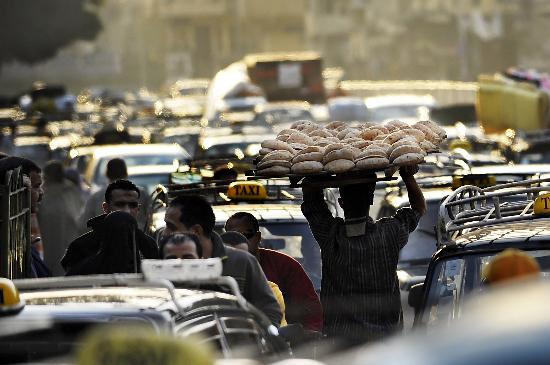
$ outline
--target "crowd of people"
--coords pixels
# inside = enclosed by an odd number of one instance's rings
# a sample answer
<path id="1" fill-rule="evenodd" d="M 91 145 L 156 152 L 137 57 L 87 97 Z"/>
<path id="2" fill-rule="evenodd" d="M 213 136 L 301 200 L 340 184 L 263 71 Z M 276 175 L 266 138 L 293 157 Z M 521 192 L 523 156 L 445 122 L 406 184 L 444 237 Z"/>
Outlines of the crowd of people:
<path id="1" fill-rule="evenodd" d="M 165 228 L 153 238 L 144 229 L 149 213 L 150 199 L 144 191 L 129 180 L 124 161 L 117 158 L 108 162 L 106 174 L 109 184 L 86 196 L 71 179 L 60 162 L 49 162 L 43 170 L 28 159 L 4 155 L 0 161 L 0 174 L 19 166 L 32 192 L 33 231 L 32 242 L 34 277 L 123 273 L 138 273 L 142 259 L 194 259 L 218 257 L 222 259 L 223 275 L 235 278 L 244 297 L 263 312 L 275 326 L 298 325 L 307 330 L 334 338 L 344 338 L 353 342 L 376 340 L 399 331 L 402 325 L 402 313 L 396 269 L 400 250 L 407 242 L 408 234 L 415 229 L 426 208 L 423 196 L 414 178 L 417 168 L 401 168 L 400 173 L 408 190 L 412 207 L 399 210 L 394 216 L 374 221 L 368 216 L 375 188 L 375 183 L 340 187 L 340 202 L 346 218 L 333 218 L 325 202 L 322 189 L 303 187 L 302 210 L 321 249 L 323 275 L 320 297 L 300 263 L 286 254 L 262 247 L 261 223 L 246 208 L 230 217 L 225 224 L 225 234 L 215 232 L 215 215 L 209 202 L 200 195 L 182 195 L 170 201 L 165 214 Z"/>

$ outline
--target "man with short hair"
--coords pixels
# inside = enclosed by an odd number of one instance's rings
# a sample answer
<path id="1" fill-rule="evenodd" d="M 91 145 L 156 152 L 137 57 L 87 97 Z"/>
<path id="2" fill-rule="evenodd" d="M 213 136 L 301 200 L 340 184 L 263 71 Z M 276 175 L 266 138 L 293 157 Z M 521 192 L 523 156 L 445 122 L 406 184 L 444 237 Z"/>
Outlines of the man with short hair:
<path id="1" fill-rule="evenodd" d="M 256 259 L 248 253 L 225 246 L 217 233 L 213 231 L 215 224 L 215 217 L 211 206 L 205 199 L 199 196 L 180 196 L 171 201 L 165 215 L 166 227 L 162 235 L 169 235 L 175 233 L 192 233 L 199 237 L 203 252 L 202 258 L 221 257 L 223 264 L 223 275 L 235 278 L 244 297 L 259 309 L 263 311 L 275 326 L 279 326 L 282 316 L 279 305 L 270 288 L 264 273 Z"/>
<path id="2" fill-rule="evenodd" d="M 38 222 L 36 215 L 41 200 L 43 195 L 41 170 L 40 167 L 30 160 L 22 157 L 12 156 L 6 156 L 3 154 L 0 158 L 0 177 L 4 181 L 7 172 L 20 167 L 23 175 L 23 182 L 30 191 L 31 195 L 30 209 L 31 211 L 31 251 L 32 263 L 31 268 L 33 277 L 46 277 L 51 276 L 51 272 L 41 257 L 42 243 Z"/>
<path id="3" fill-rule="evenodd" d="M 164 236 L 160 242 L 159 249 L 160 254 L 163 259 L 200 259 L 202 256 L 202 247 L 198 238 L 195 234 L 177 233 L 168 236 Z"/>
<path id="4" fill-rule="evenodd" d="M 104 210 L 102 205 L 108 184 L 91 193 L 80 216 L 80 226 L 81 232 L 85 232 L 88 230 L 87 223 L 89 219 L 102 214 Z M 127 166 L 124 160 L 120 158 L 114 158 L 109 160 L 106 167 L 106 176 L 109 184 L 118 180 L 127 180 L 128 178 Z M 142 189 L 138 187 L 140 191 L 139 200 L 141 207 L 136 218 L 139 229 L 144 229 L 150 211 L 151 201 L 149 195 Z"/>
<path id="5" fill-rule="evenodd" d="M 288 323 L 301 323 L 306 330 L 321 331 L 323 320 L 321 303 L 310 279 L 298 261 L 282 252 L 259 247 L 262 239 L 258 220 L 251 214 L 247 212 L 238 212 L 231 216 L 225 224 L 225 230 L 229 233 L 233 231 L 241 233 L 248 239 L 248 251 L 257 258 L 268 280 L 277 284 L 283 294 L 286 307 L 286 318 Z"/>
<path id="6" fill-rule="evenodd" d="M 370 183 L 349 185 L 340 187 L 340 203 L 344 211 L 345 219 L 333 217 L 324 199 L 323 189 L 313 186 L 306 181 L 302 186 L 303 194 L 302 212 L 308 221 L 311 230 L 321 249 L 323 271 L 321 289 L 321 298 L 324 314 L 324 334 L 333 338 L 345 339 L 351 345 L 371 341 L 379 340 L 402 330 L 402 311 L 400 299 L 399 283 L 396 272 L 400 250 L 406 245 L 410 233 L 416 229 L 419 220 L 426 210 L 426 204 L 422 193 L 414 177 L 418 170 L 417 166 L 400 167 L 400 174 L 406 187 L 411 207 L 401 208 L 391 217 L 385 217 L 376 221 L 369 217 L 369 208 L 373 203 L 376 175 Z"/>
<path id="7" fill-rule="evenodd" d="M 127 213 L 135 219 L 139 215 L 140 206 L 139 201 L 140 191 L 136 185 L 127 180 L 118 180 L 108 185 L 105 194 L 105 200 L 102 205 L 104 214 L 100 215 L 89 220 L 87 225 L 92 230 L 72 241 L 60 263 L 68 274 L 78 272 L 78 266 L 86 259 L 98 253 L 101 246 L 101 241 L 111 233 L 105 229 L 103 222 L 107 214 L 116 211 L 122 211 Z M 157 245 L 154 240 L 138 228 L 135 231 L 135 237 L 136 245 L 140 258 L 153 259 L 159 258 Z"/>

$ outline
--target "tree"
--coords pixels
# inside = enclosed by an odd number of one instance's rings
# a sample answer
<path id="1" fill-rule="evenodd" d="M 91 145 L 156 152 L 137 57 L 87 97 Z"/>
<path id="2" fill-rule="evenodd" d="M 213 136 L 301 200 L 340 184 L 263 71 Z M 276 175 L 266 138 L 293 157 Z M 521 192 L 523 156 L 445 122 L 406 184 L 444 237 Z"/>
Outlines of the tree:
<path id="1" fill-rule="evenodd" d="M 102 28 L 96 9 L 101 5 L 102 0 L 0 0 L 0 67 L 7 63 L 15 61 L 23 63 L 32 64 L 54 57 L 60 49 L 69 45 L 78 40 L 93 40 Z"/>

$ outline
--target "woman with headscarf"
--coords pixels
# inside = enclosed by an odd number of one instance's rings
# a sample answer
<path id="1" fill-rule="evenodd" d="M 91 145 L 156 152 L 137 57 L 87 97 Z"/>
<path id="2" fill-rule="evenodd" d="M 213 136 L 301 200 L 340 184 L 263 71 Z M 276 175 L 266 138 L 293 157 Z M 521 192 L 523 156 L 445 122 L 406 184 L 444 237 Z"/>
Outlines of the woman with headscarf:
<path id="1" fill-rule="evenodd" d="M 66 275 L 89 275 L 98 274 L 131 273 L 140 272 L 140 267 L 141 259 L 136 245 L 135 234 L 137 227 L 137 222 L 130 214 L 123 211 L 115 211 L 110 213 L 105 217 L 99 252 L 68 271 Z"/>

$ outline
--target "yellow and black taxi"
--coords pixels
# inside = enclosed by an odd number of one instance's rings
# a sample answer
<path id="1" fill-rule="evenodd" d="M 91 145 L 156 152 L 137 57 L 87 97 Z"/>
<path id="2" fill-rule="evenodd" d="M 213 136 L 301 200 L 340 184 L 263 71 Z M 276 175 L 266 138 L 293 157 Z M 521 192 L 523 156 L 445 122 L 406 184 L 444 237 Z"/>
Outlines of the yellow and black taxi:
<path id="1" fill-rule="evenodd" d="M 0 359 L 5 363 L 41 362 L 52 358 L 70 360 L 88 332 L 99 329 L 105 334 L 120 326 L 146 327 L 155 335 L 165 335 L 178 339 L 197 338 L 200 343 L 207 344 L 220 359 L 241 356 L 252 358 L 289 355 L 288 346 L 264 314 L 248 303 L 240 294 L 233 278 L 221 276 L 221 260 L 205 260 L 143 260 L 143 274 L 122 274 L 42 279 L 0 280 L 0 291 L 3 295 L 0 299 Z"/>
<path id="2" fill-rule="evenodd" d="M 457 189 L 444 200 L 440 208 L 437 225 L 437 244 L 438 250 L 431 259 L 424 282 L 413 286 L 409 294 L 409 304 L 416 309 L 414 328 L 433 329 L 436 325 L 449 324 L 462 316 L 464 302 L 487 289 L 486 267 L 496 255 L 509 248 L 517 249 L 523 251 L 535 259 L 541 271 L 541 277 L 545 278 L 550 275 L 550 178 L 544 178 L 501 184 L 483 189 L 472 185 L 466 185 Z"/>
<path id="3" fill-rule="evenodd" d="M 191 184 L 168 186 L 166 201 L 179 195 L 188 194 L 194 194 L 203 195 L 211 202 L 216 219 L 216 230 L 221 233 L 225 224 L 229 217 L 238 212 L 245 211 L 250 213 L 258 219 L 262 236 L 262 247 L 281 251 L 291 256 L 301 263 L 313 283 L 316 290 L 320 291 L 321 277 L 321 260 L 320 249 L 309 228 L 307 221 L 303 215 L 300 206 L 302 199 L 301 189 L 290 187 L 288 183 L 276 180 L 270 181 L 265 180 L 251 181 L 220 181 L 202 182 Z M 153 214 L 153 232 L 157 231 L 165 226 L 164 217 L 164 210 L 159 210 Z"/>

